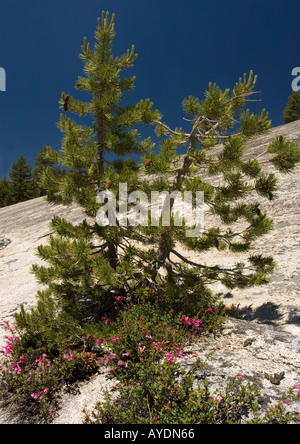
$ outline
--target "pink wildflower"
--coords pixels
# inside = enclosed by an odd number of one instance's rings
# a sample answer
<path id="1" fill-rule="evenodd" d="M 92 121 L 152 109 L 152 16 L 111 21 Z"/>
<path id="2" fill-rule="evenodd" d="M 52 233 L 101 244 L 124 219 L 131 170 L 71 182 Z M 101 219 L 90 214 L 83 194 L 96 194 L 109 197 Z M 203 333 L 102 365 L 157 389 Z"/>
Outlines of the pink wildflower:
<path id="1" fill-rule="evenodd" d="M 46 355 L 44 354 L 43 353 L 42 357 L 37 360 L 36 359 L 36 363 L 37 363 L 41 366 L 43 371 L 45 371 L 45 365 L 43 364 L 46 364 L 46 367 L 49 367 L 50 365 L 49 361 L 46 359 Z"/>
<path id="2" fill-rule="evenodd" d="M 171 353 L 167 353 L 167 358 L 166 358 L 171 364 L 173 361 L 175 356 L 173 356 L 175 355 Z"/>
<path id="3" fill-rule="evenodd" d="M 183 359 L 187 359 L 187 357 L 184 357 L 182 353 L 183 353 L 182 350 L 179 350 L 178 355 L 179 358 Z"/>
<path id="4" fill-rule="evenodd" d="M 113 343 L 116 343 L 119 339 L 118 335 L 117 337 L 116 335 L 112 340 Z"/>
<path id="5" fill-rule="evenodd" d="M 123 353 L 122 356 L 130 357 L 128 356 L 130 356 L 130 352 L 125 352 L 127 353 Z"/>
<path id="6" fill-rule="evenodd" d="M 70 349 L 69 354 L 70 355 L 65 354 L 64 357 L 66 359 L 70 361 L 73 360 L 73 355 Z"/>
<path id="7" fill-rule="evenodd" d="M 7 342 L 6 341 L 6 345 L 4 353 L 7 355 L 12 355 L 13 351 L 13 347 L 12 344 L 11 344 Z"/>
<path id="8" fill-rule="evenodd" d="M 190 323 L 189 318 L 190 317 L 184 316 L 182 318 L 182 323 L 185 325 L 191 325 L 191 321 Z"/>
<path id="9" fill-rule="evenodd" d="M 186 317 L 188 316 L 183 316 L 182 318 L 182 322 L 184 325 L 188 325 L 189 326 L 194 325 L 194 327 L 199 327 L 201 323 L 201 320 L 196 320 L 192 318 Z M 210 308 L 209 310 L 211 310 Z"/>

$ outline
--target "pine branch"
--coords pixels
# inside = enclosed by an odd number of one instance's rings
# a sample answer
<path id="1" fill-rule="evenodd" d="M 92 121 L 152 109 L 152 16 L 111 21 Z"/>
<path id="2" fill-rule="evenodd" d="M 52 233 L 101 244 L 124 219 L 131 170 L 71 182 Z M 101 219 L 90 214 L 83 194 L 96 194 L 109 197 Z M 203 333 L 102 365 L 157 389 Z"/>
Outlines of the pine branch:
<path id="1" fill-rule="evenodd" d="M 188 138 L 189 136 L 189 134 L 188 133 L 183 133 L 177 132 L 175 131 L 170 129 L 167 125 L 160 121 L 156 120 L 154 120 L 153 123 L 154 124 L 161 126 L 165 129 L 171 134 L 177 136 L 182 136 L 184 134 L 184 136 Z M 183 141 L 182 144 L 186 143 L 186 141 Z"/>

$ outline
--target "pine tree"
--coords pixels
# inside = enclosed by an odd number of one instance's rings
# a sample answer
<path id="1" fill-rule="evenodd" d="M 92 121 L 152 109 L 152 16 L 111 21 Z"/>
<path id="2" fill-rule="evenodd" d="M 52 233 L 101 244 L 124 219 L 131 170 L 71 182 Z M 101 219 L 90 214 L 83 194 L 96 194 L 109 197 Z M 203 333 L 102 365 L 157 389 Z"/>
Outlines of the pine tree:
<path id="1" fill-rule="evenodd" d="M 17 161 L 18 162 L 13 163 L 11 170 L 9 174 L 12 184 L 13 202 L 16 203 L 22 202 L 36 197 L 36 192 L 34 186 L 32 174 L 32 169 L 31 165 L 26 162 L 24 155 L 21 155 Z"/>
<path id="2" fill-rule="evenodd" d="M 300 91 L 292 91 L 292 93 L 289 97 L 287 106 L 283 112 L 283 116 L 285 124 L 295 121 L 300 119 Z"/>
<path id="3" fill-rule="evenodd" d="M 13 202 L 12 183 L 8 180 L 6 176 L 4 176 L 0 182 L 0 207 L 3 207 L 11 205 Z"/>
<path id="4" fill-rule="evenodd" d="M 45 158 L 67 170 L 63 177 L 47 167 L 41 180 L 49 202 L 69 205 L 76 203 L 83 208 L 87 218 L 77 225 L 58 217 L 53 218 L 51 225 L 54 232 L 50 237 L 49 244 L 38 248 L 39 257 L 48 262 L 48 266 L 33 266 L 38 282 L 49 286 L 46 290 L 39 292 L 37 308 L 29 315 L 22 311 L 17 318 L 19 326 L 46 329 L 53 334 L 53 325 L 59 323 L 67 330 L 74 323 L 92 322 L 115 308 L 115 297 L 123 297 L 139 304 L 145 298 L 166 308 L 184 309 L 192 314 L 215 299 L 208 284 L 219 281 L 230 288 L 264 284 L 274 268 L 273 258 L 250 254 L 254 240 L 272 230 L 272 221 L 261 211 L 259 202 L 248 200 L 252 194 L 272 200 L 278 184 L 274 174 L 265 172 L 257 159 L 247 158 L 246 142 L 256 136 L 267 132 L 271 125 L 266 110 L 257 115 L 244 108 L 255 92 L 256 78 L 253 73 L 240 79 L 232 89 L 221 90 L 216 84 L 210 84 L 203 100 L 191 96 L 183 101 L 183 111 L 188 116 L 189 132 L 179 128 L 172 129 L 162 121 L 161 113 L 152 110 L 152 104 L 149 99 L 134 105 L 123 105 L 123 93 L 132 90 L 135 78 L 123 77 L 123 73 L 132 66 L 136 57 L 133 47 L 120 57 L 113 57 L 114 17 L 104 12 L 95 33 L 96 41 L 93 50 L 84 38 L 81 56 L 84 63 L 85 76 L 79 77 L 75 88 L 90 95 L 90 101 L 81 101 L 63 92 L 60 103 L 63 112 L 58 125 L 64 135 L 60 152 L 47 148 Z M 125 183 L 129 192 L 142 192 L 150 199 L 153 192 L 204 192 L 204 201 L 212 213 L 220 219 L 220 226 L 204 227 L 204 231 L 196 237 L 188 237 L 186 231 L 191 230 L 185 220 L 181 225 L 174 223 L 174 213 L 167 224 L 160 216 L 156 227 L 149 224 L 126 224 L 122 222 L 121 209 L 112 218 L 115 223 L 102 226 L 96 216 L 107 204 L 98 197 L 102 191 L 111 192 L 117 199 L 122 198 L 119 185 Z M 276 169 L 290 173 L 300 158 L 299 146 L 278 136 L 266 149 Z M 211 249 L 226 250 L 230 253 L 249 252 L 248 263 L 239 262 L 233 267 L 210 266 L 190 258 L 190 251 L 201 254 Z M 140 140 L 136 126 L 151 123 L 162 140 L 157 148 L 150 139 Z M 138 213 L 139 193 L 124 210 Z M 71 113 L 88 120 L 89 125 L 78 123 L 69 117 Z M 136 165 L 132 160 L 132 153 L 143 154 L 141 165 Z M 127 156 L 126 160 L 108 161 L 108 155 Z M 170 199 L 170 210 L 174 210 L 174 199 Z M 220 176 L 222 180 L 216 184 L 212 179 Z M 234 229 L 236 223 L 242 223 L 242 228 Z M 178 156 L 178 149 L 186 153 Z M 215 145 L 222 143 L 216 152 Z"/>
<path id="5" fill-rule="evenodd" d="M 100 227 L 94 219 L 101 205 L 96 201 L 99 191 L 109 189 L 117 192 L 119 182 L 127 182 L 129 188 L 137 189 L 138 174 L 130 155 L 144 153 L 154 147 L 150 137 L 142 140 L 135 126 L 146 125 L 162 116 L 156 111 L 152 111 L 152 103 L 147 99 L 132 106 L 124 101 L 124 94 L 133 90 L 135 77 L 127 77 L 123 74 L 132 66 L 137 56 L 133 46 L 123 56 L 115 57 L 112 53 L 112 46 L 115 35 L 114 26 L 114 15 L 110 18 L 108 13 L 103 13 L 95 32 L 95 42 L 93 50 L 85 37 L 80 56 L 84 64 L 84 76 L 80 76 L 76 82 L 76 89 L 90 96 L 90 100 L 82 101 L 63 92 L 60 101 L 62 112 L 58 126 L 63 134 L 62 145 L 59 153 L 50 147 L 45 148 L 43 157 L 52 164 L 59 165 L 66 173 L 59 174 L 53 169 L 45 167 L 40 183 L 47 192 L 47 199 L 50 203 L 69 205 L 76 203 L 82 207 L 87 217 L 78 226 L 58 217 L 53 218 L 51 225 L 54 231 L 48 246 L 41 246 L 38 250 L 39 256 L 49 263 L 50 267 L 34 266 L 33 270 L 39 282 L 48 285 L 48 289 L 39 293 L 38 311 L 45 321 L 44 325 L 51 325 L 52 319 L 45 307 L 50 306 L 54 300 L 61 309 L 60 316 L 80 320 L 89 320 L 114 306 L 114 298 L 127 284 L 128 274 L 133 265 L 128 258 L 124 257 L 121 263 L 118 257 L 118 248 L 126 243 L 126 231 L 123 227 L 113 226 Z M 82 124 L 71 118 L 72 114 L 81 118 Z M 116 161 L 108 160 L 114 154 Z M 127 155 L 128 160 L 120 160 Z"/>

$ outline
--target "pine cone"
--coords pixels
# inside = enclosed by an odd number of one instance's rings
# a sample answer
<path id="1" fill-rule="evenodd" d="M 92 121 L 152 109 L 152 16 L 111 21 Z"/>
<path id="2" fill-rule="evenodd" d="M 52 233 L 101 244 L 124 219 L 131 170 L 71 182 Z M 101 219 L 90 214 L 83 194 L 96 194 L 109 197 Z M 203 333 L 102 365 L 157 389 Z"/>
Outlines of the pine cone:
<path id="1" fill-rule="evenodd" d="M 84 374 L 92 374 L 96 372 L 98 370 L 99 366 L 97 359 L 97 357 L 94 353 L 88 352 L 87 352 L 82 353 L 82 354 L 84 358 L 83 370 Z"/>
<path id="2" fill-rule="evenodd" d="M 147 161 L 146 162 L 144 166 L 147 167 L 152 163 L 152 160 L 150 159 Z"/>
<path id="3" fill-rule="evenodd" d="M 113 183 L 114 182 L 110 179 L 108 182 L 107 187 L 107 189 L 110 189 Z"/>
<path id="4" fill-rule="evenodd" d="M 64 110 L 65 112 L 68 111 L 68 106 L 66 102 L 64 104 Z"/>

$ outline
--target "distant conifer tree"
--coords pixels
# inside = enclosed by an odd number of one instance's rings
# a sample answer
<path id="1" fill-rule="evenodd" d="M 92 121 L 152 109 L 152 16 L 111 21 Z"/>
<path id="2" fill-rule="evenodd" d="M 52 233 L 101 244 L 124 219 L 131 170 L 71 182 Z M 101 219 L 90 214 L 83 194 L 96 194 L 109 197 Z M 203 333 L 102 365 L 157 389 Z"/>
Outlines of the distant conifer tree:
<path id="1" fill-rule="evenodd" d="M 283 112 L 283 116 L 285 124 L 295 121 L 300 119 L 300 91 L 292 91 L 292 93 L 289 97 L 287 106 Z"/>
<path id="2" fill-rule="evenodd" d="M 12 182 L 12 188 L 13 202 L 16 203 L 22 202 L 36 197 L 36 191 L 34 185 L 32 173 L 32 166 L 26 162 L 24 155 L 22 154 L 17 161 L 13 164 L 9 175 Z"/>
<path id="3" fill-rule="evenodd" d="M 14 203 L 13 196 L 12 187 L 12 183 L 8 180 L 6 176 L 4 176 L 0 182 L 0 207 L 3 207 L 8 206 Z"/>

